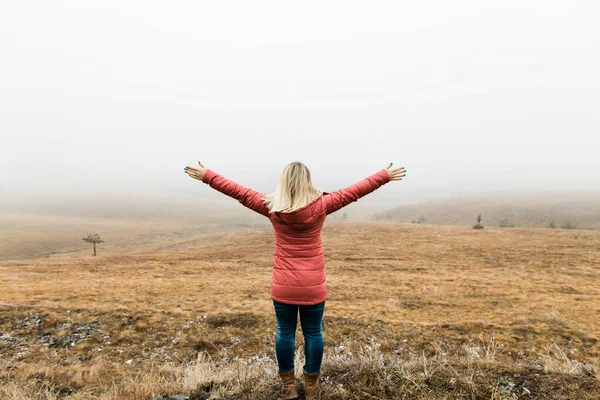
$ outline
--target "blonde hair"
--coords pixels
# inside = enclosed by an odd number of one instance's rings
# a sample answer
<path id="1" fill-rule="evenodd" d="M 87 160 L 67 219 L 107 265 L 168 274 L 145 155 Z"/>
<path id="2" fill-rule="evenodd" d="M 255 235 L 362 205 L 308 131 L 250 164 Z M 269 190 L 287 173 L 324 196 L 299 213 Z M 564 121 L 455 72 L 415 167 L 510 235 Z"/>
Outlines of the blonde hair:
<path id="1" fill-rule="evenodd" d="M 323 190 L 312 185 L 310 171 L 303 163 L 296 161 L 285 166 L 281 174 L 279 185 L 273 193 L 268 194 L 264 197 L 264 201 L 268 208 L 270 213 L 275 212 L 291 212 L 306 205 L 323 194 Z"/>

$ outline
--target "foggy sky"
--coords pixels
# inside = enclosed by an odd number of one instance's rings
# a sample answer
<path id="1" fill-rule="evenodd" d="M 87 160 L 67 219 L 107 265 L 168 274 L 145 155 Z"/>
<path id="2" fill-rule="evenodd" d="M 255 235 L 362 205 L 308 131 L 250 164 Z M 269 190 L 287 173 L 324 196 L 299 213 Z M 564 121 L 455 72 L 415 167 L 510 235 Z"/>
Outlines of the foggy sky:
<path id="1" fill-rule="evenodd" d="M 314 184 L 330 191 L 353 183 L 392 163 L 407 167 L 407 178 L 390 189 L 396 196 L 419 196 L 451 193 L 533 189 L 600 189 L 600 77 L 600 31 L 598 2 L 552 1 L 511 1 L 329 2 L 105 1 L 6 1 L 0 7 L 0 189 L 4 194 L 32 192 L 123 192 L 204 193 L 182 169 L 199 161 L 227 177 L 266 193 L 274 189 L 284 164 L 301 160 L 311 169 Z"/>

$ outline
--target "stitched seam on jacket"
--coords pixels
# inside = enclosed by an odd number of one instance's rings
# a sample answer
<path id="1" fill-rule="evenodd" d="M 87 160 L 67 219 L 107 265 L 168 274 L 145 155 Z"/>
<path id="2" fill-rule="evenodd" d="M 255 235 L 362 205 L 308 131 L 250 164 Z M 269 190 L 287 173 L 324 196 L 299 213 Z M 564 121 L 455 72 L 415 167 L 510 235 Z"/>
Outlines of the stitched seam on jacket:
<path id="1" fill-rule="evenodd" d="M 320 286 L 324 284 L 325 282 L 324 280 L 323 282 L 318 284 L 312 285 L 287 285 L 280 284 L 273 282 L 273 285 L 276 285 L 284 287 L 295 287 L 304 288 L 309 287 Z"/>
<path id="2" fill-rule="evenodd" d="M 310 256 L 280 256 L 274 255 L 274 257 L 283 258 L 283 259 L 290 258 L 312 258 L 317 257 L 325 254 L 323 253 L 321 253 L 316 255 Z"/>
<path id="3" fill-rule="evenodd" d="M 316 243 L 312 246 L 311 247 L 306 247 L 304 244 L 299 245 L 307 248 L 303 248 L 303 250 L 309 250 L 320 249 L 322 246 L 322 241 L 321 239 L 321 243 Z M 280 243 L 276 243 L 274 249 L 286 250 L 285 245 L 285 243 L 283 247 Z M 311 239 L 313 238 L 308 238 Z"/>

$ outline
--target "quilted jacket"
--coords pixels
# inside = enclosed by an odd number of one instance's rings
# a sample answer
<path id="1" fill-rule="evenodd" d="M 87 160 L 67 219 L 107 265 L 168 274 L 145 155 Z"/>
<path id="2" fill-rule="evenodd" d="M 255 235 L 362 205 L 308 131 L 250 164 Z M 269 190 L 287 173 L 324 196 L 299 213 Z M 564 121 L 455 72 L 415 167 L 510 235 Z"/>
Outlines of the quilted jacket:
<path id="1" fill-rule="evenodd" d="M 266 205 L 263 201 L 264 194 L 258 192 L 225 178 L 211 169 L 207 169 L 202 181 L 226 195 L 238 200 L 244 206 L 268 218 L 274 229 L 275 243 L 273 255 L 273 266 L 270 290 L 271 298 L 281 303 L 304 305 L 314 305 L 327 300 L 327 293 L 324 252 L 322 247 L 321 232 L 326 216 L 370 193 L 390 181 L 388 173 L 384 168 L 349 187 L 330 192 L 326 192 L 306 205 L 291 212 L 277 212 L 269 213 Z"/>

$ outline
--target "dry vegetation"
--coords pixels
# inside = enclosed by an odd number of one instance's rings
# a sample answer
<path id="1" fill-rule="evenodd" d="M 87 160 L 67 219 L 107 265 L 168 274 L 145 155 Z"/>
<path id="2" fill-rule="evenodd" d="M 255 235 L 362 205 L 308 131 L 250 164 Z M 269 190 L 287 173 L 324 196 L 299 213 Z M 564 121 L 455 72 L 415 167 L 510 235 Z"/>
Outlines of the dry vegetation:
<path id="1" fill-rule="evenodd" d="M 323 232 L 329 291 L 324 322 L 326 357 L 323 367 L 325 399 L 372 399 L 376 398 L 419 399 L 599 399 L 600 387 L 600 276 L 600 233 L 593 231 L 499 228 L 476 231 L 467 227 L 372 223 L 326 225 Z M 274 352 L 275 320 L 269 293 L 273 237 L 270 227 L 249 232 L 223 233 L 186 242 L 187 249 L 105 255 L 100 248 L 98 256 L 74 254 L 35 259 L 0 261 L 0 399 L 151 399 L 183 394 L 191 399 L 224 398 L 237 399 L 275 399 L 278 391 Z M 301 334 L 298 330 L 298 366 L 301 362 Z"/>

